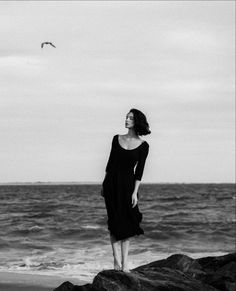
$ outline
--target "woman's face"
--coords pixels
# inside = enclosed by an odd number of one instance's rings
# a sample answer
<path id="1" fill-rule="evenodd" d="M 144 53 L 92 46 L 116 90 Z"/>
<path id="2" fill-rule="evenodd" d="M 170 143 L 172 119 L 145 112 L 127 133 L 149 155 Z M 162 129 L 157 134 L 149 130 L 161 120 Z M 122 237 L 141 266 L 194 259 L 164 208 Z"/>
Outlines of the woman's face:
<path id="1" fill-rule="evenodd" d="M 132 128 L 134 125 L 134 116 L 132 112 L 129 112 L 126 116 L 125 123 L 125 127 L 128 128 Z"/>

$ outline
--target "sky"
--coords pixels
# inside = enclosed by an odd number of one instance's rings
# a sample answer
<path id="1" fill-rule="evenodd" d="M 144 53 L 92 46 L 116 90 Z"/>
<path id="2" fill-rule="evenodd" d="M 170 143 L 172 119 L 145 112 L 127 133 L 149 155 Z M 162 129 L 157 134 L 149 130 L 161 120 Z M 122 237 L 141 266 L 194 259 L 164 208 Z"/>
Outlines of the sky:
<path id="1" fill-rule="evenodd" d="M 126 134 L 127 130 L 124 125 L 125 116 L 131 108 L 136 108 L 144 112 L 150 125 L 151 135 L 140 137 L 147 141 L 150 147 L 142 181 L 144 183 L 212 183 L 235 182 L 235 28 L 235 1 L 229 1 L 15 1 L 0 1 L 0 133 L 0 183 L 21 182 L 101 182 L 104 177 L 105 169 L 111 146 L 112 137 L 116 134 Z M 57 47 L 45 46 L 40 46 L 43 41 L 50 41 Z"/>

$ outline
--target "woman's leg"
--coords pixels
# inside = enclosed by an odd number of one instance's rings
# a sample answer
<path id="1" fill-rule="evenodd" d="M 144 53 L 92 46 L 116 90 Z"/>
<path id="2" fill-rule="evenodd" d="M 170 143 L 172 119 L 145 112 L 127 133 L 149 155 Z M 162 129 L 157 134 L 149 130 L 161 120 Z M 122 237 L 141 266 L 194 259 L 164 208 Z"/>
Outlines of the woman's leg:
<path id="1" fill-rule="evenodd" d="M 120 262 L 118 249 L 119 245 L 119 242 L 115 240 L 114 236 L 110 234 L 110 239 L 112 247 L 113 254 L 114 260 L 114 269 L 119 270 L 121 270 L 121 266 Z"/>
<path id="2" fill-rule="evenodd" d="M 129 244 L 129 239 L 124 239 L 126 240 L 122 240 L 121 243 L 122 260 L 122 270 L 128 272 L 129 272 L 128 264 L 128 260 Z"/>

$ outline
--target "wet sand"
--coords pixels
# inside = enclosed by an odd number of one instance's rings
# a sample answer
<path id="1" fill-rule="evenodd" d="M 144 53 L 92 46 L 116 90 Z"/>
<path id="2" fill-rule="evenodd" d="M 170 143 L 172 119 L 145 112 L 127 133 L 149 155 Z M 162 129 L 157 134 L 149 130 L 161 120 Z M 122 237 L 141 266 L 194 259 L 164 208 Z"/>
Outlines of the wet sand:
<path id="1" fill-rule="evenodd" d="M 0 272 L 0 290 L 3 291 L 53 291 L 53 289 L 57 287 L 61 284 L 66 281 L 69 281 L 74 284 L 79 285 L 83 285 L 87 283 L 82 281 L 75 278 L 66 278 L 57 276 L 28 274 L 24 274 L 8 272 Z"/>
<path id="2" fill-rule="evenodd" d="M 8 284 L 0 283 L 0 290 L 3 291 L 52 291 L 53 289 L 54 288 L 38 286 L 31 285 L 27 285 L 11 284 L 10 283 Z"/>

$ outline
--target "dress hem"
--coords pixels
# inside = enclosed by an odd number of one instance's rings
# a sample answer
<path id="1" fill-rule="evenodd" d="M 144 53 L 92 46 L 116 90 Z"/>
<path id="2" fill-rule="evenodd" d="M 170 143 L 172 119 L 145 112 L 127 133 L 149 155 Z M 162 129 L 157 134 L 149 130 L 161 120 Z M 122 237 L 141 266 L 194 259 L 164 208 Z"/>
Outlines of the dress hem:
<path id="1" fill-rule="evenodd" d="M 137 233 L 137 232 L 133 234 L 127 236 L 127 235 L 122 236 L 118 236 L 114 234 L 109 230 L 110 235 L 112 235 L 115 239 L 117 241 L 123 240 L 131 238 L 135 236 L 144 235 L 144 231 L 142 230 L 141 229 L 139 233 Z"/>

